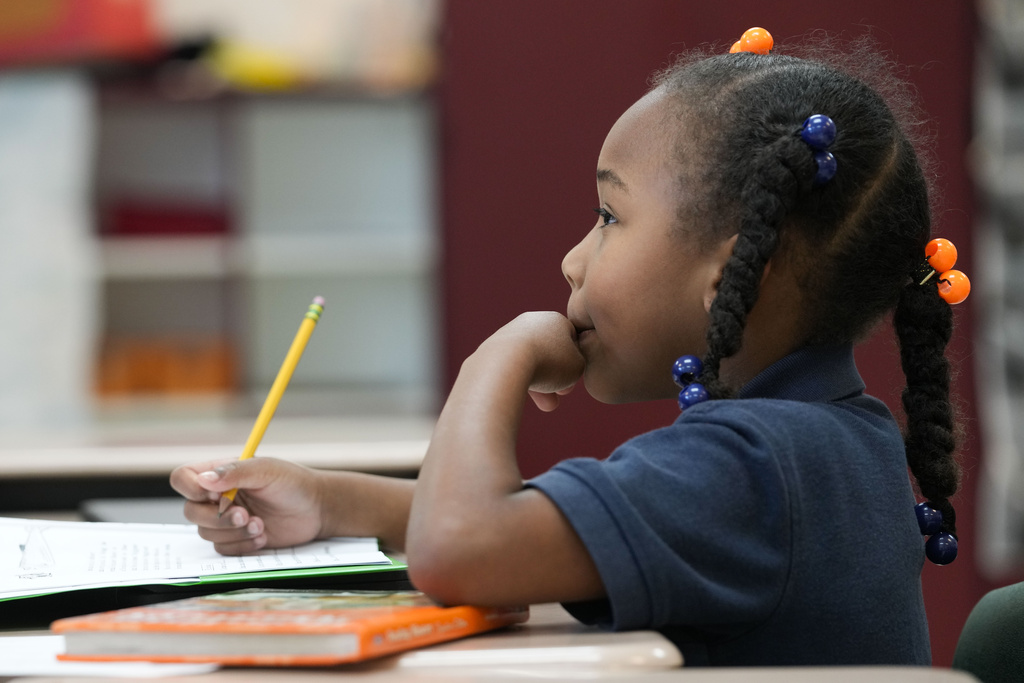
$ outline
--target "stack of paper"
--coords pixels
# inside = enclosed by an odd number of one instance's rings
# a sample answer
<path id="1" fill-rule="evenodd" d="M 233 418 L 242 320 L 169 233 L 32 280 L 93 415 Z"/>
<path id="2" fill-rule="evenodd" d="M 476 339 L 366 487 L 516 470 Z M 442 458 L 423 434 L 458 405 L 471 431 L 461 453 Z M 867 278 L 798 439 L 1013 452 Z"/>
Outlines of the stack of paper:
<path id="1" fill-rule="evenodd" d="M 332 538 L 286 549 L 264 550 L 252 555 L 229 557 L 216 553 L 212 543 L 199 537 L 196 527 L 183 525 L 70 522 L 24 519 L 0 518 L 0 601 L 83 589 L 162 584 L 189 585 L 199 583 L 216 583 L 402 569 L 379 550 L 376 539 L 354 538 Z"/>

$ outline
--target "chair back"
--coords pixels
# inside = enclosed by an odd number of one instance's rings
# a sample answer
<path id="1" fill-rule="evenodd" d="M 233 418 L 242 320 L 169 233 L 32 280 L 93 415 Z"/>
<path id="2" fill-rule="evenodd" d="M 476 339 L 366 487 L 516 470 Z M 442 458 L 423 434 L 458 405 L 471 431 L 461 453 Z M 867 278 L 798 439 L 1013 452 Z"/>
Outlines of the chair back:
<path id="1" fill-rule="evenodd" d="M 972 610 L 961 633 L 955 653 L 952 667 L 972 674 L 983 683 L 1024 683 L 1024 582 L 989 591 Z"/>

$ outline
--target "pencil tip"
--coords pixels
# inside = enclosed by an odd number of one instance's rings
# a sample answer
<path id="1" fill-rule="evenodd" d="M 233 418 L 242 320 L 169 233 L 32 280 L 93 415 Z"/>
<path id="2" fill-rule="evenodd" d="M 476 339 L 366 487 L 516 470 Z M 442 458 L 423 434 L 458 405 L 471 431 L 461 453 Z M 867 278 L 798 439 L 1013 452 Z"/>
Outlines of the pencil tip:
<path id="1" fill-rule="evenodd" d="M 231 499 L 225 496 L 222 496 L 219 502 L 218 509 L 218 518 L 220 518 L 232 503 Z"/>

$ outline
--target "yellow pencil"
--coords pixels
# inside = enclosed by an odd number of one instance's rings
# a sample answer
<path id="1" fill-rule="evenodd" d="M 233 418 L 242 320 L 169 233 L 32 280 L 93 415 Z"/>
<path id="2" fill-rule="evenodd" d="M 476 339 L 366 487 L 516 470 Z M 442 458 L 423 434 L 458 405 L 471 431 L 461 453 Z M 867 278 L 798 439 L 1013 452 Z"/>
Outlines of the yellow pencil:
<path id="1" fill-rule="evenodd" d="M 307 311 L 296 335 L 259 413 L 239 459 L 243 460 L 253 457 L 270 421 L 274 414 L 309 339 L 323 311 L 324 298 L 316 296 Z M 238 489 L 232 489 L 223 494 L 219 502 L 219 517 L 231 506 Z"/>

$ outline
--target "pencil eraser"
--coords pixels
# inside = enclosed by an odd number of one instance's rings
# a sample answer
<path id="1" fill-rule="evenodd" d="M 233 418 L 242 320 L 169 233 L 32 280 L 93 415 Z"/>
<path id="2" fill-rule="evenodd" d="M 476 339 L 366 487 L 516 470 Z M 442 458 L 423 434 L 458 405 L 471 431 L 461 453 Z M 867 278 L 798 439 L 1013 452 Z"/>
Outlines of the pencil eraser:
<path id="1" fill-rule="evenodd" d="M 321 306 L 321 307 L 325 305 L 325 299 L 321 296 L 315 296 L 312 303 Z"/>

